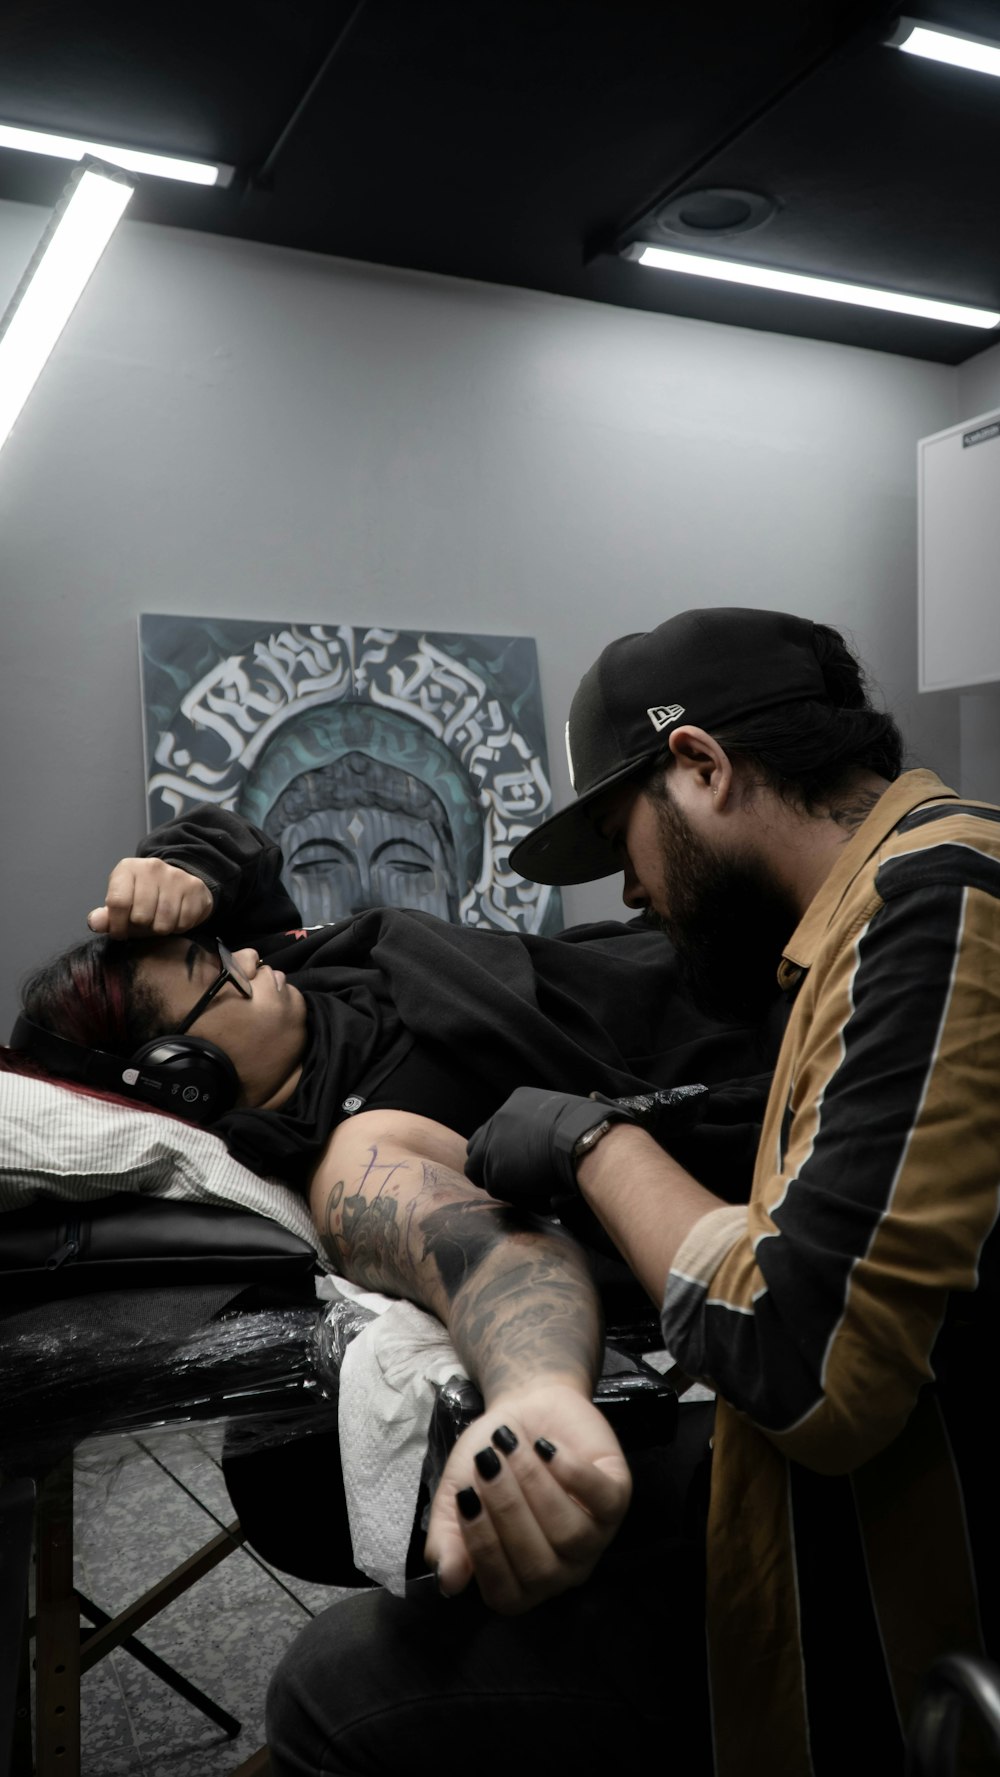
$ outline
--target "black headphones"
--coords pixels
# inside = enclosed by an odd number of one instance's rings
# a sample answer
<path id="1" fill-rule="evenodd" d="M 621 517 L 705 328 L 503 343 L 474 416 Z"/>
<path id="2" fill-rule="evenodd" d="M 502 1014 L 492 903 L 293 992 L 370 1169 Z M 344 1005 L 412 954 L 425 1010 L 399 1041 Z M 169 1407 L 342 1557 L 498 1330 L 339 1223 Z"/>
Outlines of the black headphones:
<path id="1" fill-rule="evenodd" d="M 15 1021 L 9 1042 L 11 1048 L 26 1053 L 53 1075 L 140 1101 L 202 1125 L 212 1123 L 234 1106 L 241 1084 L 231 1059 L 216 1045 L 202 1038 L 168 1035 L 145 1042 L 130 1059 L 75 1044 L 35 1024 L 22 1014 Z"/>

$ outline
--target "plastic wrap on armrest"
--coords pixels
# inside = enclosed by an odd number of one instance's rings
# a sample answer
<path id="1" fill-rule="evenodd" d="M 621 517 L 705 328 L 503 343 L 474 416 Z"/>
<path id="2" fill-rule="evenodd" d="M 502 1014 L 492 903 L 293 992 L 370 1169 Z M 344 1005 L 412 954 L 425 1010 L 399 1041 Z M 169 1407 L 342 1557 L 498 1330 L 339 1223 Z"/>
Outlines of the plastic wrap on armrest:
<path id="1" fill-rule="evenodd" d="M 227 1449 L 234 1454 L 278 1445 L 311 1432 L 336 1429 L 340 1368 L 348 1345 L 374 1317 L 370 1310 L 342 1297 L 324 1306 L 312 1299 L 283 1301 L 277 1293 L 259 1289 L 237 1292 L 223 1287 L 111 1292 L 40 1304 L 0 1321 L 0 1470 L 42 1467 L 82 1441 L 218 1421 L 227 1427 Z"/>
<path id="2" fill-rule="evenodd" d="M 0 1468 L 9 1472 L 43 1467 L 85 1439 L 216 1420 L 238 1425 L 257 1446 L 336 1424 L 336 1403 L 322 1384 L 316 1362 L 316 1330 L 321 1308 L 312 1301 L 286 1301 L 270 1292 L 188 1288 L 174 1290 L 120 1291 L 39 1305 L 0 1321 Z"/>

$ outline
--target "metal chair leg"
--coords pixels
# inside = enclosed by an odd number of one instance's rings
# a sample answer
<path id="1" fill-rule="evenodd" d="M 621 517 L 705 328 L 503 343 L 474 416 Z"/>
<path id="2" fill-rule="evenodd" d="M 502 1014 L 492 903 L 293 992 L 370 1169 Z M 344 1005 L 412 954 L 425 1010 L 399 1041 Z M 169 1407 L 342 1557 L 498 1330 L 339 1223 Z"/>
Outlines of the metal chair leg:
<path id="1" fill-rule="evenodd" d="M 31 1689 L 30 1679 L 31 1665 L 30 1649 L 31 1641 L 28 1624 L 28 1613 L 25 1607 L 23 1634 L 12 1737 L 10 1747 L 9 1777 L 34 1777 L 34 1765 L 32 1735 Z"/>
<path id="2" fill-rule="evenodd" d="M 133 1636 L 129 1635 L 116 1644 L 120 1646 L 155 1676 L 198 1709 L 225 1732 L 228 1737 L 235 1738 L 241 1732 L 241 1723 L 220 1705 L 216 1703 L 197 1686 Z M 100 1629 L 112 1626 L 113 1619 L 81 1594 L 77 1593 L 78 1601 L 84 1615 Z M 82 1635 L 82 1664 L 86 1666 L 88 1641 L 94 1632 L 83 1630 Z"/>
<path id="3" fill-rule="evenodd" d="M 0 1777 L 19 1777 L 22 1772 L 31 1777 L 30 1740 L 30 1706 L 28 1714 L 29 1742 L 27 1764 L 18 1737 L 24 1732 L 25 1636 L 28 1573 L 30 1568 L 35 1497 L 34 1484 L 27 1478 L 5 1479 L 0 1473 Z"/>
<path id="4" fill-rule="evenodd" d="M 36 1523 L 37 1580 L 36 1601 L 36 1777 L 80 1777 L 80 1697 L 79 1608 L 73 1585 L 73 1460 L 70 1452 L 39 1484 Z"/>
<path id="5" fill-rule="evenodd" d="M 73 1586 L 73 1458 L 70 1452 L 39 1482 L 36 1515 L 37 1574 L 35 1627 L 35 1777 L 81 1777 L 80 1684 L 81 1674 L 116 1646 L 121 1646 L 233 1738 L 240 1732 L 240 1722 L 137 1640 L 132 1633 L 244 1541 L 236 1522 L 113 1619 L 80 1595 Z M 22 1746 L 14 1777 L 31 1777 L 30 1749 L 26 1760 Z M 81 1610 L 97 1627 L 81 1631 Z"/>

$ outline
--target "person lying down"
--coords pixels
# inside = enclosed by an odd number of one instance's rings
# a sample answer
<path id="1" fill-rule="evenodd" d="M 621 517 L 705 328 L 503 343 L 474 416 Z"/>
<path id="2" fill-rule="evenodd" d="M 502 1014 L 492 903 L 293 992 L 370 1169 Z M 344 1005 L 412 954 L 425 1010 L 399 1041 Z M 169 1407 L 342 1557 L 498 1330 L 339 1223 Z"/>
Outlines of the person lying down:
<path id="1" fill-rule="evenodd" d="M 488 1427 L 477 1421 L 454 1448 L 435 1500 L 426 1551 L 445 1591 L 460 1591 L 474 1573 L 488 1604 L 515 1611 L 585 1577 L 617 1527 L 630 1495 L 627 1465 L 591 1397 L 600 1364 L 601 1311 L 586 1256 L 558 1225 L 491 1200 L 464 1178 L 465 1140 L 520 1085 L 625 1097 L 694 1082 L 709 1085 L 761 1074 L 772 1065 L 780 1033 L 778 1008 L 743 1026 L 720 1025 L 698 1012 L 685 996 L 673 950 L 659 932 L 609 922 L 546 939 L 453 926 L 424 914 L 384 908 L 307 932 L 281 882 L 282 854 L 263 834 L 230 812 L 205 806 L 157 829 L 111 871 L 104 902 L 88 916 L 93 936 L 30 976 L 3 1066 L 109 1092 L 212 1125 L 238 1160 L 262 1176 L 280 1177 L 307 1194 L 324 1247 L 337 1270 L 358 1284 L 413 1300 L 440 1318 L 486 1402 Z M 748 1195 L 752 1142 L 741 1150 L 692 1128 L 700 1174 L 734 1200 Z M 512 1566 L 493 1520 L 509 1526 L 519 1556 Z M 491 1472 L 490 1512 L 481 1510 L 483 1461 Z"/>

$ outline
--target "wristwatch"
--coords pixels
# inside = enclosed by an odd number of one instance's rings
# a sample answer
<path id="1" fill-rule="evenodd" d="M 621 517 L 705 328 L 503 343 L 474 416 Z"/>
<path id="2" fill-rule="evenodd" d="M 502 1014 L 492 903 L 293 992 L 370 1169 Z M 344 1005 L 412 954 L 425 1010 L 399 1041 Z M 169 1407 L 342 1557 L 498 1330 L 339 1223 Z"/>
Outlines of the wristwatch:
<path id="1" fill-rule="evenodd" d="M 574 1143 L 572 1151 L 572 1157 L 574 1169 L 620 1119 L 606 1118 L 583 1133 Z"/>

